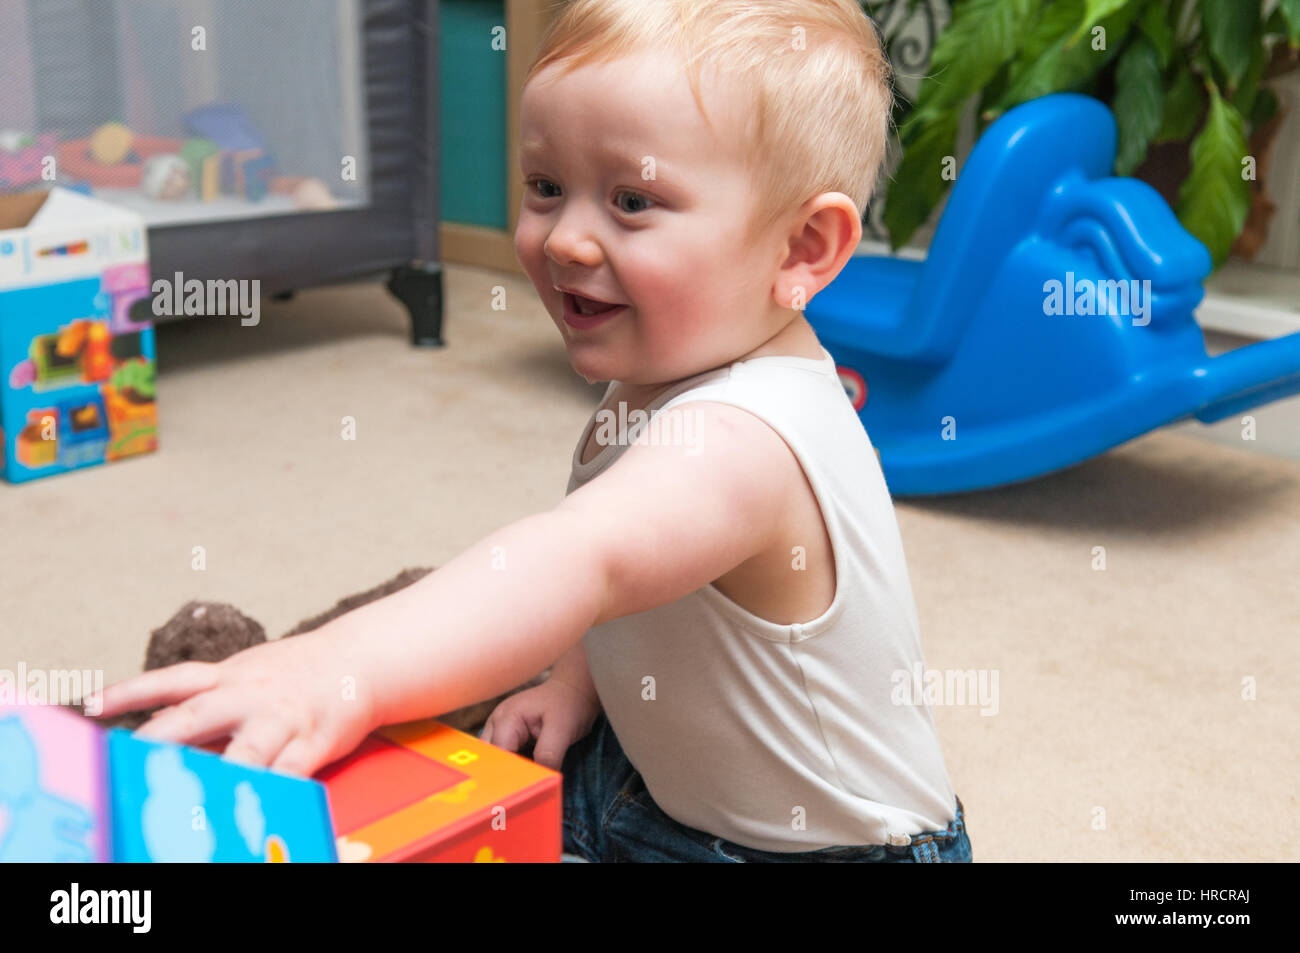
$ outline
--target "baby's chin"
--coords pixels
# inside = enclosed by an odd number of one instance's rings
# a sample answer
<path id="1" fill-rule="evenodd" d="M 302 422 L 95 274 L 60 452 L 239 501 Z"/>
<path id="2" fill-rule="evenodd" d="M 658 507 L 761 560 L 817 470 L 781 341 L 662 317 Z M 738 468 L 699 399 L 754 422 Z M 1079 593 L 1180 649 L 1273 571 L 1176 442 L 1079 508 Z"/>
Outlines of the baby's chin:
<path id="1" fill-rule="evenodd" d="M 599 363 L 588 361 L 574 355 L 571 348 L 570 353 L 570 363 L 576 373 L 580 376 L 589 384 L 614 380 L 618 376 L 616 372 L 603 366 Z"/>
<path id="2" fill-rule="evenodd" d="M 570 364 L 574 371 L 590 384 L 598 382 L 619 379 L 620 364 L 616 356 L 610 353 L 608 346 L 581 340 L 576 340 L 566 337 L 565 344 Z"/>

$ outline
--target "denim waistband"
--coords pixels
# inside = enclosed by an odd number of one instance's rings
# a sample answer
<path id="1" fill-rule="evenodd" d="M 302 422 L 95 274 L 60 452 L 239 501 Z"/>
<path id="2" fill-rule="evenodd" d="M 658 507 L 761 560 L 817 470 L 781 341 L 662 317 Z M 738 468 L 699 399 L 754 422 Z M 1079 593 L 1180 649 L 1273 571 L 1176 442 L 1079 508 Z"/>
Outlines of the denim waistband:
<path id="1" fill-rule="evenodd" d="M 910 848 L 919 860 L 939 860 L 936 842 L 945 842 L 958 838 L 965 832 L 964 809 L 958 795 L 955 799 L 955 817 L 944 830 L 928 832 L 914 835 L 901 835 L 889 846 Z"/>

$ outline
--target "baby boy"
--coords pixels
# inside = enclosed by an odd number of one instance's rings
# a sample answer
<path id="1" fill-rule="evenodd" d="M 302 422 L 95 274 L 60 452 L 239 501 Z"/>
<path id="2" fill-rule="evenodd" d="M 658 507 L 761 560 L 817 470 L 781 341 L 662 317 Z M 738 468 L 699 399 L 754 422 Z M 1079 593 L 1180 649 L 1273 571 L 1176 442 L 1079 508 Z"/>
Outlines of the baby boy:
<path id="1" fill-rule="evenodd" d="M 576 373 L 610 385 L 574 451 L 568 493 L 560 505 L 494 532 L 421 581 L 301 637 L 262 645 L 217 664 L 188 663 L 140 675 L 105 691 L 103 715 L 166 704 L 140 734 L 190 744 L 230 738 L 226 756 L 305 775 L 352 750 L 374 727 L 449 711 L 504 693 L 550 666 L 549 679 L 500 703 L 484 727 L 484 739 L 564 771 L 564 850 L 589 861 L 966 861 L 971 850 L 928 707 L 895 702 L 896 675 L 922 663 L 918 619 L 891 501 L 870 441 L 802 310 L 852 256 L 885 150 L 891 105 L 889 69 L 874 29 L 855 0 L 571 0 L 547 31 L 522 95 L 519 161 L 526 188 L 514 240 L 519 258 L 557 327 Z"/>

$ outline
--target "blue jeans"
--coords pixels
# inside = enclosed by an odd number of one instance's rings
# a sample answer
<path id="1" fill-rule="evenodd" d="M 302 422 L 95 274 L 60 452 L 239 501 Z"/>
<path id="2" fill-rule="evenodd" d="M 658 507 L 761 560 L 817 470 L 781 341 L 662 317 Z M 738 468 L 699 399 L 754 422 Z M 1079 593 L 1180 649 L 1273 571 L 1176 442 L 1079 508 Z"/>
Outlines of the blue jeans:
<path id="1" fill-rule="evenodd" d="M 913 835 L 909 846 L 880 845 L 831 847 L 813 851 L 785 853 L 748 848 L 681 824 L 664 814 L 651 797 L 639 773 L 627 759 L 606 717 L 602 712 L 587 735 L 569 748 L 563 763 L 563 844 L 565 853 L 590 862 L 958 862 L 973 860 L 961 803 L 957 798 L 955 819 L 945 830 Z"/>

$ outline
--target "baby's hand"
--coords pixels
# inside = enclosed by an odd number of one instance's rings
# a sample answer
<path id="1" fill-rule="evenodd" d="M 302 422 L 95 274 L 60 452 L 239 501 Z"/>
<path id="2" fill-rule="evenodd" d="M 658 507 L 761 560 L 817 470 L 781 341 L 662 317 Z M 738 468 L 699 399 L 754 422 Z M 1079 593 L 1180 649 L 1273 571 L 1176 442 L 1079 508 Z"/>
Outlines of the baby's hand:
<path id="1" fill-rule="evenodd" d="M 353 750 L 373 728 L 373 710 L 364 690 L 347 691 L 346 679 L 328 644 L 321 644 L 309 634 L 254 646 L 218 663 L 188 662 L 148 672 L 108 687 L 103 694 L 101 717 L 167 704 L 135 733 L 141 737 L 198 746 L 230 737 L 225 758 L 305 776 Z"/>
<path id="2" fill-rule="evenodd" d="M 482 740 L 507 750 L 519 752 L 532 740 L 536 739 L 532 758 L 539 764 L 559 771 L 568 748 L 588 733 L 600 711 L 599 702 L 566 682 L 551 678 L 542 684 L 513 695 L 501 702 L 489 717 L 480 736 Z"/>

